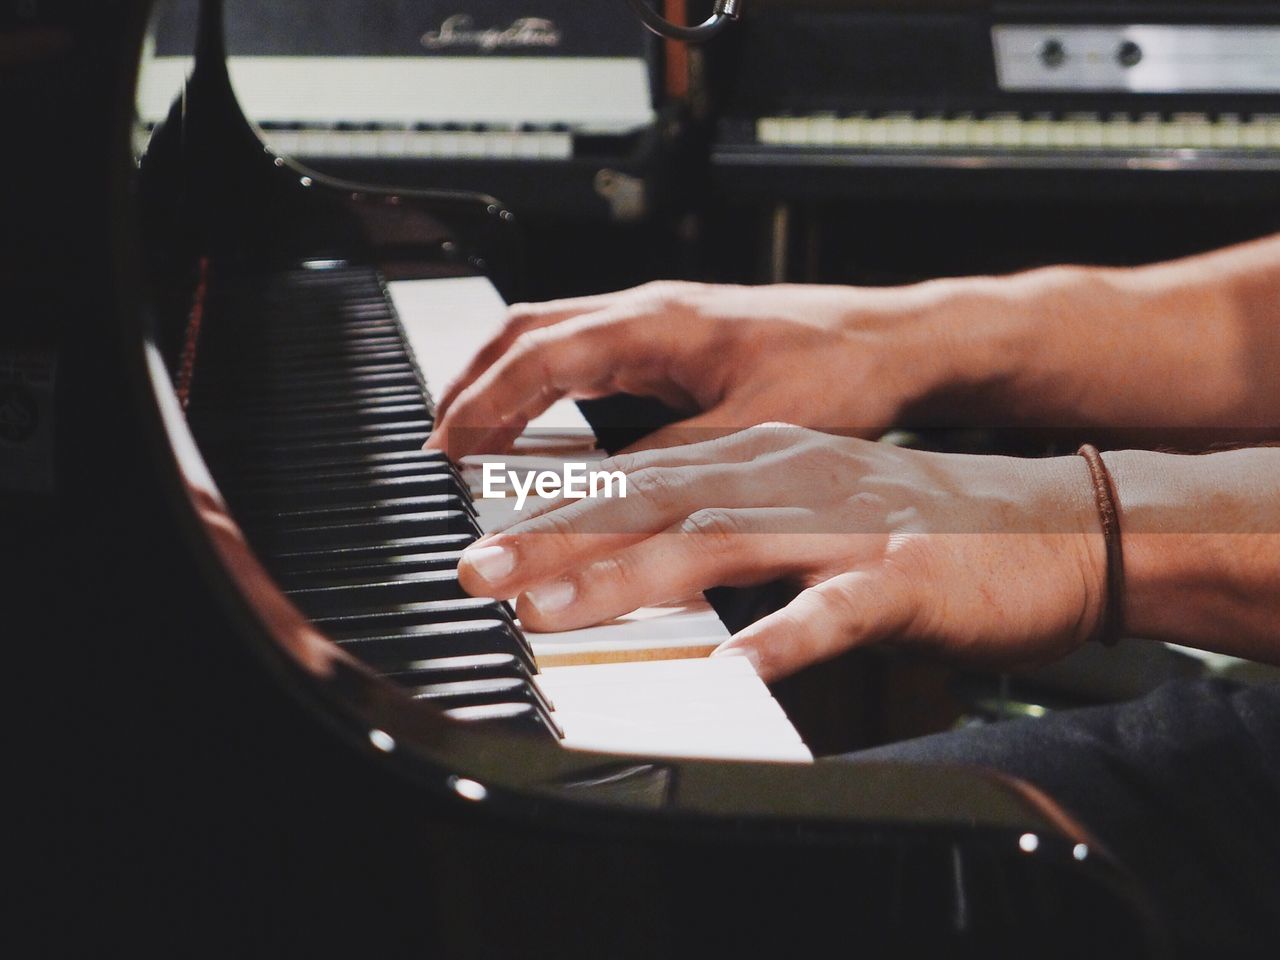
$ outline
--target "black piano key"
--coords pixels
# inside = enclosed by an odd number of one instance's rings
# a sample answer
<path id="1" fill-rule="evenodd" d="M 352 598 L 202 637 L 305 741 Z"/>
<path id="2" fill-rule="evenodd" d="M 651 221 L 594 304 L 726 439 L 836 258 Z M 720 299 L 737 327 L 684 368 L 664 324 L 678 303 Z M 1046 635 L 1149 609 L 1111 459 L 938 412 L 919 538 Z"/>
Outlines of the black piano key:
<path id="1" fill-rule="evenodd" d="M 398 684 L 409 686 L 417 686 L 436 683 L 486 679 L 516 678 L 531 681 L 533 675 L 520 657 L 509 653 L 492 653 L 473 655 L 410 660 L 385 670 L 384 675 Z"/>
<path id="2" fill-rule="evenodd" d="M 392 438 L 411 436 L 417 438 L 419 447 L 432 430 L 433 422 L 429 417 L 420 416 L 415 419 L 402 419 L 392 422 L 349 425 L 333 424 L 320 424 L 312 427 L 265 423 L 246 424 L 238 432 L 241 449 L 250 454 L 264 445 L 273 451 L 287 451 L 301 447 L 316 447 L 325 446 L 343 450 L 355 447 L 364 448 Z M 220 437 L 218 442 L 235 442 L 236 437 Z"/>
<path id="3" fill-rule="evenodd" d="M 342 567 L 337 565 L 337 561 L 326 557 L 322 566 L 309 569 L 281 569 L 279 565 L 273 563 L 271 571 L 273 576 L 282 587 L 289 589 L 325 586 L 337 586 L 355 579 L 365 578 L 369 581 L 388 580 L 406 577 L 419 573 L 447 570 L 456 571 L 462 550 L 432 554 L 394 555 L 385 562 L 357 564 Z"/>
<path id="4" fill-rule="evenodd" d="M 327 485 L 318 484 L 295 488 L 284 485 L 260 486 L 256 490 L 241 488 L 238 495 L 239 504 L 248 512 L 263 513 L 291 512 L 328 507 L 346 507 L 382 501 L 394 501 L 409 497 L 425 497 L 446 494 L 460 495 L 463 489 L 454 476 L 445 472 L 413 476 L 371 479 L 365 484 L 344 483 Z"/>
<path id="5" fill-rule="evenodd" d="M 271 464 L 286 460 L 292 463 L 326 463 L 345 458 L 349 461 L 356 458 L 367 459 L 370 455 L 385 453 L 413 453 L 419 451 L 431 432 L 428 427 L 408 432 L 387 433 L 358 439 L 327 442 L 316 440 L 307 440 L 259 446 L 245 445 L 245 454 L 261 457 L 264 464 Z"/>
<path id="6" fill-rule="evenodd" d="M 479 539 L 480 531 L 470 511 L 463 509 L 447 509 L 427 512 L 373 519 L 363 522 L 289 526 L 282 525 L 263 530 L 260 538 L 249 537 L 253 542 L 266 548 L 269 554 L 347 547 L 371 546 L 393 539 L 463 533 Z"/>
<path id="7" fill-rule="evenodd" d="M 251 359 L 237 364 L 238 370 L 252 371 L 262 369 L 274 369 L 282 372 L 307 369 L 339 370 L 359 366 L 375 367 L 387 363 L 404 363 L 405 351 L 392 330 L 378 328 L 374 330 L 364 329 L 355 334 L 348 332 L 344 336 L 323 340 L 306 340 L 275 345 L 269 350 L 261 350 Z"/>
<path id="8" fill-rule="evenodd" d="M 556 732 L 548 706 L 528 680 L 538 669 L 509 604 L 464 596 L 456 577 L 460 552 L 480 535 L 472 502 L 456 468 L 444 456 L 419 449 L 434 425 L 431 401 L 402 341 L 400 328 L 383 287 L 372 270 L 344 268 L 296 272 L 217 284 L 207 302 L 207 320 L 189 416 L 207 460 L 256 551 L 294 603 L 339 644 L 427 700 L 473 721 Z"/>
<path id="9" fill-rule="evenodd" d="M 432 451 L 423 451 L 420 445 L 417 449 L 384 451 L 375 453 L 330 451 L 327 455 L 320 451 L 314 458 L 300 459 L 281 458 L 268 461 L 260 460 L 242 468 L 239 477 L 244 478 L 269 476 L 281 477 L 288 475 L 316 476 L 325 473 L 331 475 L 342 473 L 352 474 L 370 471 L 379 466 L 408 464 L 413 468 L 420 468 L 425 465 L 445 465 L 449 462 L 443 453 Z"/>
<path id="10" fill-rule="evenodd" d="M 315 618 L 340 616 L 393 610 L 402 605 L 423 602 L 460 599 L 468 596 L 459 584 L 456 571 L 450 570 L 414 574 L 391 580 L 375 580 L 367 582 L 355 579 L 331 585 L 302 587 L 288 590 L 287 595 L 307 615 Z"/>
<path id="11" fill-rule="evenodd" d="M 475 509 L 471 500 L 455 492 L 414 497 L 392 498 L 345 504 L 333 504 L 286 511 L 275 512 L 271 514 L 279 523 L 289 525 L 306 523 L 312 525 L 361 523 L 370 521 L 415 515 L 438 510 L 463 510 L 475 516 Z"/>
<path id="12" fill-rule="evenodd" d="M 255 430 L 266 428 L 283 431 L 316 430 L 333 427 L 344 428 L 360 428 L 370 425 L 385 424 L 407 419 L 420 420 L 427 416 L 427 405 L 420 397 L 402 397 L 398 403 L 376 404 L 362 404 L 340 408 L 331 405 L 301 410 L 275 408 L 257 412 L 250 412 L 243 420 L 244 425 Z"/>
<path id="13" fill-rule="evenodd" d="M 251 505 L 260 511 L 282 504 L 304 507 L 314 505 L 356 503 L 366 499 L 392 498 L 402 491 L 423 496 L 447 491 L 461 495 L 468 489 L 455 472 L 430 467 L 402 469 L 393 467 L 365 471 L 355 471 L 306 476 L 260 477 L 249 479 L 236 485 L 225 485 L 224 490 L 241 504 Z M 368 490 L 362 490 L 362 481 L 368 481 Z"/>
<path id="14" fill-rule="evenodd" d="M 457 599 L 402 604 L 392 610 L 314 618 L 314 622 L 339 640 L 355 640 L 394 633 L 402 628 L 412 629 L 418 627 L 469 620 L 493 620 L 513 624 L 515 619 L 505 605 L 486 598 L 465 597 Z M 499 652 L 491 650 L 475 652 Z"/>
<path id="15" fill-rule="evenodd" d="M 527 703 L 549 715 L 552 711 L 552 706 L 534 684 L 523 678 L 492 678 L 453 681 L 427 684 L 411 687 L 406 690 L 413 699 L 432 703 L 442 709 L 505 703 Z"/>
<path id="16" fill-rule="evenodd" d="M 394 563 L 399 556 L 462 550 L 475 540 L 469 531 L 423 537 L 397 538 L 369 544 L 332 548 L 305 549 L 296 551 L 283 551 L 273 554 L 269 559 L 273 570 L 300 572 L 320 570 L 357 568 L 369 564 Z"/>
<path id="17" fill-rule="evenodd" d="M 317 620 L 317 624 L 329 632 L 340 647 L 381 672 L 398 672 L 415 662 L 432 659 L 503 654 L 517 657 L 528 671 L 537 673 L 536 662 L 528 643 L 509 621 L 493 617 L 491 604 L 486 614 L 472 618 L 446 616 L 435 622 L 420 622 L 410 626 L 395 627 L 384 625 L 382 629 L 347 630 L 347 625 L 358 618 Z"/>
<path id="18" fill-rule="evenodd" d="M 419 383 L 415 381 L 402 385 L 364 386 L 346 389 L 341 395 L 333 394 L 316 397 L 287 394 L 278 396 L 269 402 L 260 396 L 250 396 L 244 393 L 220 394 L 206 394 L 197 390 L 199 405 L 192 410 L 202 420 L 216 421 L 229 416 L 252 418 L 265 410 L 283 415 L 330 411 L 336 413 L 367 410 L 383 402 L 425 402 Z"/>
<path id="19" fill-rule="evenodd" d="M 544 736 L 549 735 L 561 740 L 564 734 L 552 718 L 527 703 L 505 704 L 461 707 L 444 710 L 445 716 L 458 722 L 481 724 L 488 728 L 517 733 Z"/>

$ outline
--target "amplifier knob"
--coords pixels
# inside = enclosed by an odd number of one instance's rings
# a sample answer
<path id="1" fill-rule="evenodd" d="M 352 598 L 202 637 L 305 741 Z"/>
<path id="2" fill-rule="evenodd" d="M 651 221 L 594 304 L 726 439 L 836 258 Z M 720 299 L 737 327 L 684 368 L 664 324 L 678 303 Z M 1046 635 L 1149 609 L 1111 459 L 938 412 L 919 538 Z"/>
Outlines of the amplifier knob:
<path id="1" fill-rule="evenodd" d="M 1063 43 L 1059 39 L 1051 38 L 1044 41 L 1039 48 L 1039 58 L 1046 68 L 1055 69 L 1061 67 L 1067 59 L 1067 52 Z"/>
<path id="2" fill-rule="evenodd" d="M 1117 49 L 1116 58 L 1118 63 L 1125 68 L 1130 68 L 1139 64 L 1144 57 L 1144 53 L 1140 45 L 1133 41 L 1124 41 Z"/>

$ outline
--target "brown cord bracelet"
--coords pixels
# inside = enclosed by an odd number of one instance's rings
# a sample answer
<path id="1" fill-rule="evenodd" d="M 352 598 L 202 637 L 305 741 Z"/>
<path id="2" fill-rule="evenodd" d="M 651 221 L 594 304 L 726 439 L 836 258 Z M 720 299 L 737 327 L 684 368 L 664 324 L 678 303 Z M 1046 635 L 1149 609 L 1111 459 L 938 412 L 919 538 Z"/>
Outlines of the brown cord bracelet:
<path id="1" fill-rule="evenodd" d="M 1095 638 L 1105 646 L 1114 646 L 1120 638 L 1123 627 L 1125 585 L 1123 552 L 1121 538 L 1118 503 L 1113 481 L 1098 449 L 1090 444 L 1083 444 L 1077 452 L 1086 461 L 1091 476 L 1096 503 L 1103 532 L 1106 555 L 1106 596 Z"/>

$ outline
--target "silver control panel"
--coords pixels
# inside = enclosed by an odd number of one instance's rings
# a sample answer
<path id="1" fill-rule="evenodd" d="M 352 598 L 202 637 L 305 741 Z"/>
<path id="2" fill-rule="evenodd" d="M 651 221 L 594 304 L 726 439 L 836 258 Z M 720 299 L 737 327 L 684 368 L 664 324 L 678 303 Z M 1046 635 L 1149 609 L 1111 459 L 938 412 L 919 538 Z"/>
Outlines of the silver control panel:
<path id="1" fill-rule="evenodd" d="M 1103 26 L 999 25 L 992 28 L 998 83 L 1004 91 L 1105 91 L 1145 93 L 1280 93 L 1280 27 L 1182 26 L 1160 25 Z"/>

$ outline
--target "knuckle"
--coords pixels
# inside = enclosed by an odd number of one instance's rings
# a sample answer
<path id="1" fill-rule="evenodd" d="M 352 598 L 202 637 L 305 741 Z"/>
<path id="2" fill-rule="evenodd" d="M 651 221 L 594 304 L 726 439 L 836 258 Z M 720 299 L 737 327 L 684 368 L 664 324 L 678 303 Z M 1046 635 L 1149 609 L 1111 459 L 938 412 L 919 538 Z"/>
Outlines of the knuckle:
<path id="1" fill-rule="evenodd" d="M 650 296 L 658 298 L 670 298 L 682 293 L 688 285 L 681 281 L 660 279 L 647 282 L 639 287 L 638 291 Z"/>
<path id="2" fill-rule="evenodd" d="M 682 522 L 680 528 L 682 533 L 693 535 L 698 548 L 704 552 L 716 556 L 723 556 L 734 552 L 741 548 L 741 537 L 749 531 L 741 515 L 733 511 L 719 508 L 706 508 L 697 511 Z"/>
<path id="3" fill-rule="evenodd" d="M 800 446 L 814 432 L 802 427 L 784 421 L 771 421 L 749 429 L 746 433 L 751 435 L 751 441 L 763 448 L 778 449 Z"/>
<path id="4" fill-rule="evenodd" d="M 534 328 L 522 331 L 513 341 L 512 348 L 514 353 L 521 356 L 528 356 L 544 351 L 553 339 L 554 335 L 550 327 L 535 327 Z"/>
<path id="5" fill-rule="evenodd" d="M 513 343 L 511 364 L 532 364 L 534 372 L 541 383 L 547 384 L 551 382 L 554 370 L 553 347 L 561 338 L 550 327 L 536 327 L 520 334 Z"/>
<path id="6" fill-rule="evenodd" d="M 636 288 L 635 292 L 637 299 L 647 309 L 656 312 L 669 309 L 687 300 L 694 285 L 683 281 L 665 280 L 655 280 Z"/>
<path id="7" fill-rule="evenodd" d="M 824 589 L 820 587 L 811 590 L 808 597 L 810 611 L 819 623 L 849 625 L 856 624 L 859 620 L 858 612 L 852 608 L 849 598 L 843 590 L 830 587 Z"/>
<path id="8" fill-rule="evenodd" d="M 552 510 L 530 521 L 526 533 L 542 541 L 543 548 L 565 547 L 571 542 L 577 531 L 572 519 L 561 510 Z"/>
<path id="9" fill-rule="evenodd" d="M 678 469 L 654 467 L 643 467 L 631 475 L 631 482 L 635 492 L 631 495 L 641 497 L 660 509 L 667 509 L 679 503 L 683 496 L 687 485 L 684 472 Z"/>
<path id="10" fill-rule="evenodd" d="M 635 561 L 625 553 L 617 553 L 596 561 L 587 572 L 577 578 L 582 589 L 599 590 L 620 584 L 639 582 L 643 571 L 637 569 Z"/>
<path id="11" fill-rule="evenodd" d="M 509 306 L 502 331 L 495 339 L 509 338 L 526 330 L 541 319 L 542 309 L 538 305 L 529 303 L 522 303 Z"/>

